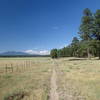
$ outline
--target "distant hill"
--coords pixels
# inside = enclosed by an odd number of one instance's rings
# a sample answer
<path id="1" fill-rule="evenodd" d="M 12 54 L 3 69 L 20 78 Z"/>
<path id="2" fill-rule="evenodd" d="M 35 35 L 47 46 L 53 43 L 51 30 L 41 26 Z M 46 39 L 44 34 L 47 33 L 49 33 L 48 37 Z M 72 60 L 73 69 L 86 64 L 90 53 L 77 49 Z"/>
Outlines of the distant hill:
<path id="1" fill-rule="evenodd" d="M 23 52 L 10 51 L 8 51 L 6 52 L 0 53 L 0 57 L 40 57 L 44 56 L 42 57 L 48 56 L 50 55 L 44 55 L 32 54 L 27 53 Z"/>
<path id="2" fill-rule="evenodd" d="M 0 55 L 30 55 L 28 53 L 20 52 L 13 51 L 10 51 L 6 52 L 0 53 Z"/>

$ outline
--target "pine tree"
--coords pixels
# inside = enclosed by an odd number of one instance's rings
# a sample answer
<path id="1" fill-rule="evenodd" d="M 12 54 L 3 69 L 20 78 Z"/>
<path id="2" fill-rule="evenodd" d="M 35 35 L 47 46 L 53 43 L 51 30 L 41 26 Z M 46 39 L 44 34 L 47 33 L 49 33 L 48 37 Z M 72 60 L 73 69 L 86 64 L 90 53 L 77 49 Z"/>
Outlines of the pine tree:
<path id="1" fill-rule="evenodd" d="M 73 52 L 72 53 L 74 57 L 77 56 L 77 51 L 79 47 L 79 41 L 77 37 L 74 37 L 72 41 L 71 46 Z"/>
<path id="2" fill-rule="evenodd" d="M 58 50 L 56 49 L 52 49 L 50 55 L 52 58 L 57 58 L 58 56 Z"/>
<path id="3" fill-rule="evenodd" d="M 100 8 L 99 11 L 98 9 L 94 15 L 94 25 L 93 32 L 96 42 L 97 49 L 99 58 L 100 60 Z"/>
<path id="4" fill-rule="evenodd" d="M 92 31 L 93 25 L 93 16 L 90 10 L 91 9 L 86 8 L 83 13 L 84 15 L 82 18 L 82 23 L 81 21 L 80 29 L 79 33 L 82 40 L 83 41 L 88 42 L 86 43 L 87 45 L 87 55 L 89 59 L 91 55 L 90 52 L 90 47 L 89 46 L 91 45 L 89 45 L 92 38 L 91 37 L 92 33 L 91 35 Z"/>

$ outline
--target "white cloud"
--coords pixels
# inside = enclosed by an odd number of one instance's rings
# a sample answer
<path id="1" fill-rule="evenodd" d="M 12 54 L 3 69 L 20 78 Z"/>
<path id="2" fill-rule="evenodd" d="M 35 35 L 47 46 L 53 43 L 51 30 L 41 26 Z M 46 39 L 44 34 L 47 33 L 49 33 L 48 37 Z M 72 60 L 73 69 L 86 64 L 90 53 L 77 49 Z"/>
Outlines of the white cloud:
<path id="1" fill-rule="evenodd" d="M 42 50 L 38 52 L 42 55 L 50 54 L 50 51 L 46 50 Z"/>
<path id="2" fill-rule="evenodd" d="M 46 50 L 27 50 L 23 52 L 26 52 L 24 53 L 32 54 L 45 55 L 51 54 L 50 53 L 50 51 Z"/>

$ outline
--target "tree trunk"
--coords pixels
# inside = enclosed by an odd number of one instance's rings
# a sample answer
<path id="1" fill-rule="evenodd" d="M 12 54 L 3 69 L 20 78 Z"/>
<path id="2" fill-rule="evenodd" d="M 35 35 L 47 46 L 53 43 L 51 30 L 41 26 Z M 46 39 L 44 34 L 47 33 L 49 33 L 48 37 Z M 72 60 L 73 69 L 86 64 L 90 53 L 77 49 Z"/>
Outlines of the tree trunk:
<path id="1" fill-rule="evenodd" d="M 100 61 L 100 38 L 98 42 L 97 41 L 98 47 L 98 52 L 97 50 L 99 59 Z"/>
<path id="2" fill-rule="evenodd" d="M 87 53 L 88 59 L 91 59 L 90 49 L 88 47 L 87 49 Z"/>
<path id="3" fill-rule="evenodd" d="M 99 51 L 99 61 L 100 59 L 100 49 Z"/>

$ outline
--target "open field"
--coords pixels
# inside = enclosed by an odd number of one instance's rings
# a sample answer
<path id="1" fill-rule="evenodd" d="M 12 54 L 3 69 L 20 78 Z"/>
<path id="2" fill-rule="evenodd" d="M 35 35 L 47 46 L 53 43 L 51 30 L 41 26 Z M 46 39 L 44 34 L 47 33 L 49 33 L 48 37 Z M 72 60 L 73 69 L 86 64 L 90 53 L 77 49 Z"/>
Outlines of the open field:
<path id="1" fill-rule="evenodd" d="M 47 57 L 41 58 L 43 57 L 38 57 L 34 58 L 0 58 L 0 100 L 54 100 L 55 97 L 55 100 L 100 100 L 100 61 L 95 59 L 89 60 L 85 59 L 69 58 L 64 58 L 56 59 L 52 60 L 51 58 Z M 11 69 L 9 68 L 13 68 L 13 70 Z"/>
<path id="2" fill-rule="evenodd" d="M 0 100 L 47 100 L 49 93 L 50 84 L 49 83 L 51 75 L 51 69 L 52 65 L 50 58 L 13 58 L 0 58 L 0 72 L 1 70 L 0 77 Z M 12 63 L 13 69 L 13 73 L 9 68 L 7 72 L 5 72 L 5 66 L 6 64 L 10 67 Z"/>
<path id="3" fill-rule="evenodd" d="M 59 76 L 58 79 L 58 88 L 60 100 L 100 100 L 100 61 L 98 60 L 88 60 L 84 59 L 68 58 L 63 58 L 55 61 L 56 63 L 58 75 Z"/>

